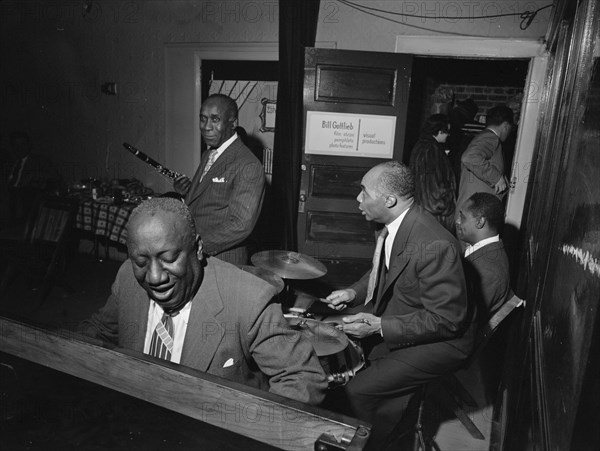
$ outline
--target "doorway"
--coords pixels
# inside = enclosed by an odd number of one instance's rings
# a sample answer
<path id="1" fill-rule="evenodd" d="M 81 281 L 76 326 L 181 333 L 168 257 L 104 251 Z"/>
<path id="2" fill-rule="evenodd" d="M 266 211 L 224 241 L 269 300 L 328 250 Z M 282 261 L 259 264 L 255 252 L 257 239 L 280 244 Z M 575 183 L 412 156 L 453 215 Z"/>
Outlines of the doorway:
<path id="1" fill-rule="evenodd" d="M 453 108 L 468 100 L 471 117 L 464 130 L 456 129 L 451 130 L 451 138 L 465 133 L 462 145 L 485 125 L 485 113 L 492 107 L 502 104 L 509 106 L 515 114 L 515 122 L 518 126 L 529 65 L 528 59 L 472 59 L 424 57 L 414 57 L 411 87 L 409 97 L 409 109 L 411 113 L 407 118 L 406 138 L 403 159 L 405 163 L 409 162 L 411 150 L 418 139 L 421 127 L 430 115 L 439 113 L 448 115 L 452 118 Z M 506 172 L 508 176 L 512 166 L 517 133 L 513 132 L 503 145 Z M 450 156 L 458 160 L 453 162 L 457 174 L 460 168 L 460 156 L 450 152 Z M 451 145 L 450 138 L 447 144 Z"/>
<path id="2" fill-rule="evenodd" d="M 203 60 L 201 67 L 201 100 L 212 94 L 224 94 L 235 100 L 238 107 L 238 126 L 236 131 L 243 142 L 261 162 L 264 168 L 266 181 L 265 193 L 261 213 L 250 239 L 250 252 L 253 253 L 265 249 L 273 248 L 276 244 L 277 231 L 273 219 L 273 205 L 271 187 L 273 172 L 273 154 L 277 92 L 279 73 L 279 61 L 242 61 L 220 60 Z M 202 142 L 202 152 L 206 146 Z"/>

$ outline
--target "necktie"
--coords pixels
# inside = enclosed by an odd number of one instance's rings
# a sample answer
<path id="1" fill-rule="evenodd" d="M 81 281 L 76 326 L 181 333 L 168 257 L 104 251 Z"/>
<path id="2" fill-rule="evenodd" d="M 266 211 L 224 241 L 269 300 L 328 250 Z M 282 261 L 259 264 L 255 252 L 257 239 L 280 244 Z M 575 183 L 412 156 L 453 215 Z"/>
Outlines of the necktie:
<path id="1" fill-rule="evenodd" d="M 217 156 L 217 149 L 211 149 L 209 155 L 208 160 L 204 168 L 203 172 L 201 176 L 200 181 L 202 181 L 204 177 L 207 173 L 216 160 Z"/>
<path id="2" fill-rule="evenodd" d="M 388 227 L 384 227 L 379 235 L 377 239 L 375 251 L 373 257 L 373 264 L 371 273 L 369 279 L 367 290 L 367 295 L 365 299 L 365 305 L 369 303 L 373 298 L 374 291 L 377 284 L 377 280 L 382 258 L 381 257 L 384 246 L 385 240 L 389 232 L 387 228 Z"/>
<path id="3" fill-rule="evenodd" d="M 170 360 L 174 344 L 172 336 L 173 332 L 173 321 L 171 316 L 164 313 L 160 321 L 157 325 L 152 335 L 149 353 L 152 356 L 167 360 Z"/>

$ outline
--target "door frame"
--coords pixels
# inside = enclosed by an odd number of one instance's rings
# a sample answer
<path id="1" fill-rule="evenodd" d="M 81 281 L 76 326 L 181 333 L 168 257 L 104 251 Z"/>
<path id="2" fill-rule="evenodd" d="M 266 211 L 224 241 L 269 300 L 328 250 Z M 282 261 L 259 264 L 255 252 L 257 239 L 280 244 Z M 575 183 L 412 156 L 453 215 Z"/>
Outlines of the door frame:
<path id="1" fill-rule="evenodd" d="M 530 62 L 524 88 L 523 101 L 511 173 L 510 187 L 504 222 L 520 230 L 524 211 L 528 182 L 530 178 L 529 172 L 533 161 L 540 116 L 540 111 L 543 101 L 544 91 L 549 55 L 544 44 L 534 39 L 528 40 L 470 37 L 424 36 L 410 36 L 398 35 L 396 38 L 395 53 L 410 53 L 415 56 L 436 57 L 448 57 L 482 59 L 529 59 Z"/>
<path id="2" fill-rule="evenodd" d="M 279 44 L 275 42 L 250 43 L 245 42 L 203 44 L 191 43 L 165 44 L 165 149 L 164 160 L 167 167 L 186 174 L 191 178 L 193 173 L 200 163 L 200 148 L 201 139 L 199 125 L 199 114 L 201 99 L 201 66 L 203 60 L 239 60 L 278 61 L 279 55 Z"/>
<path id="3" fill-rule="evenodd" d="M 265 42 L 189 43 L 173 43 L 165 44 L 165 137 L 164 160 L 167 167 L 193 177 L 193 173 L 200 163 L 201 136 L 199 126 L 199 114 L 201 99 L 201 66 L 203 60 L 279 61 L 279 42 Z M 322 41 L 316 44 L 323 48 L 336 48 L 336 42 Z"/>

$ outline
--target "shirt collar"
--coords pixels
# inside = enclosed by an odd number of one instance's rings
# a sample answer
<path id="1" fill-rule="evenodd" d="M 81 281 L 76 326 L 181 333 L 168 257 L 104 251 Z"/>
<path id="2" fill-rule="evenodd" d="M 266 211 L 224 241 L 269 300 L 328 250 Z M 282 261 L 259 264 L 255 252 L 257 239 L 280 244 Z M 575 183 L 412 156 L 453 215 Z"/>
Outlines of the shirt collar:
<path id="1" fill-rule="evenodd" d="M 216 157 L 215 159 L 219 157 L 238 137 L 237 133 L 233 132 L 235 133 L 227 140 L 219 146 L 216 150 Z"/>
<path id="2" fill-rule="evenodd" d="M 491 131 L 493 133 L 499 138 L 500 138 L 500 136 L 495 130 L 491 128 L 487 128 L 487 130 Z"/>
<path id="3" fill-rule="evenodd" d="M 150 300 L 150 309 L 161 315 L 159 316 L 161 316 L 165 313 L 162 307 L 157 303 L 153 300 Z M 186 311 L 190 310 L 192 305 L 192 301 L 189 301 L 180 309 L 174 314 L 169 316 L 174 317 L 185 311 Z"/>
<path id="4" fill-rule="evenodd" d="M 401 214 L 390 223 L 386 225 L 389 233 L 385 241 L 385 247 L 386 265 L 389 269 L 389 263 L 392 249 L 395 238 L 400 227 L 406 215 L 413 204 L 412 202 Z"/>
<path id="5" fill-rule="evenodd" d="M 482 240 L 472 245 L 467 246 L 465 250 L 465 258 L 467 257 L 479 249 L 489 244 L 500 241 L 499 235 L 496 235 Z"/>

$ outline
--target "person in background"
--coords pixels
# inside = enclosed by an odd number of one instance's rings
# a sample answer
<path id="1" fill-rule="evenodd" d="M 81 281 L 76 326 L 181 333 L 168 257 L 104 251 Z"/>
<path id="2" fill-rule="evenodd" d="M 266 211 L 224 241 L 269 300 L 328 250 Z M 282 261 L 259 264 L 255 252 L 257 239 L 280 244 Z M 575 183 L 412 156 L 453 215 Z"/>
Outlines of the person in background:
<path id="1" fill-rule="evenodd" d="M 479 110 L 475 101 L 471 97 L 464 100 L 458 100 L 453 108 L 449 112 L 450 125 L 451 125 L 450 131 L 451 133 L 446 143 L 449 150 L 448 156 L 455 174 L 455 179 L 459 182 L 461 173 L 461 158 L 463 153 L 475 135 L 483 130 L 485 126 L 476 121 L 476 116 Z"/>
<path id="2" fill-rule="evenodd" d="M 464 263 L 465 273 L 470 298 L 476 303 L 477 309 L 478 323 L 482 325 L 508 300 L 511 295 L 509 266 L 508 259 L 504 246 L 499 234 L 504 221 L 504 209 L 501 201 L 494 195 L 487 193 L 474 193 L 463 205 L 459 211 L 456 226 L 457 237 L 467 244 Z"/>
<path id="3" fill-rule="evenodd" d="M 454 174 L 448 157 L 443 146 L 450 133 L 450 126 L 448 117 L 441 114 L 436 114 L 429 117 L 423 125 L 420 137 L 412 150 L 410 157 L 410 167 L 415 177 L 415 191 L 414 195 L 415 201 L 431 214 L 449 231 L 453 233 L 455 220 L 456 184 Z"/>
<path id="4" fill-rule="evenodd" d="M 25 223 L 34 207 L 41 196 L 58 192 L 60 188 L 61 178 L 55 167 L 49 159 L 43 156 L 32 152 L 33 147 L 29 135 L 21 130 L 10 133 L 9 142 L 10 161 L 9 165 L 10 169 L 7 173 L 5 181 L 8 193 L 8 209 L 11 216 L 12 226 L 19 226 Z"/>
<path id="5" fill-rule="evenodd" d="M 368 356 L 369 366 L 354 376 L 345 387 L 353 415 L 374 425 L 368 449 L 381 450 L 393 428 L 401 419 L 411 397 L 417 387 L 454 369 L 467 358 L 473 347 L 473 309 L 468 300 L 464 275 L 457 240 L 414 200 L 414 181 L 412 171 L 400 162 L 391 161 L 375 166 L 363 177 L 358 197 L 359 207 L 365 218 L 385 225 L 377 241 L 372 269 L 350 288 L 334 291 L 322 301 L 335 310 L 364 305 L 373 313 L 362 312 L 342 318 L 344 332 L 373 346 Z"/>
<path id="6" fill-rule="evenodd" d="M 200 129 L 202 137 L 209 149 L 202 155 L 200 164 L 192 180 L 183 175 L 175 179 L 173 186 L 176 192 L 184 196 L 186 202 L 193 214 L 200 234 L 204 239 L 204 253 L 238 265 L 248 264 L 248 251 L 246 242 L 256 223 L 261 211 L 265 188 L 265 176 L 262 164 L 252 153 L 235 132 L 238 116 L 238 108 L 236 102 L 229 97 L 221 94 L 213 94 L 203 102 L 200 112 Z"/>
<path id="7" fill-rule="evenodd" d="M 283 316 L 280 305 L 269 301 L 277 292 L 272 285 L 253 275 L 218 259 L 203 259 L 202 242 L 196 233 L 193 215 L 183 202 L 167 197 L 147 200 L 134 209 L 129 219 L 127 244 L 129 257 L 120 267 L 106 305 L 77 327 L 79 332 L 90 337 L 262 389 L 306 403 L 317 404 L 323 400 L 327 385 L 326 377 L 310 341 L 298 331 L 293 330 Z"/>
<path id="8" fill-rule="evenodd" d="M 501 199 L 505 196 L 508 186 L 507 178 L 505 172 L 502 144 L 512 132 L 513 126 L 513 111 L 506 106 L 502 105 L 493 108 L 488 111 L 486 117 L 486 128 L 473 138 L 461 158 L 462 167 L 457 204 L 457 211 L 461 208 L 463 203 L 475 192 L 486 192 L 494 195 Z"/>

